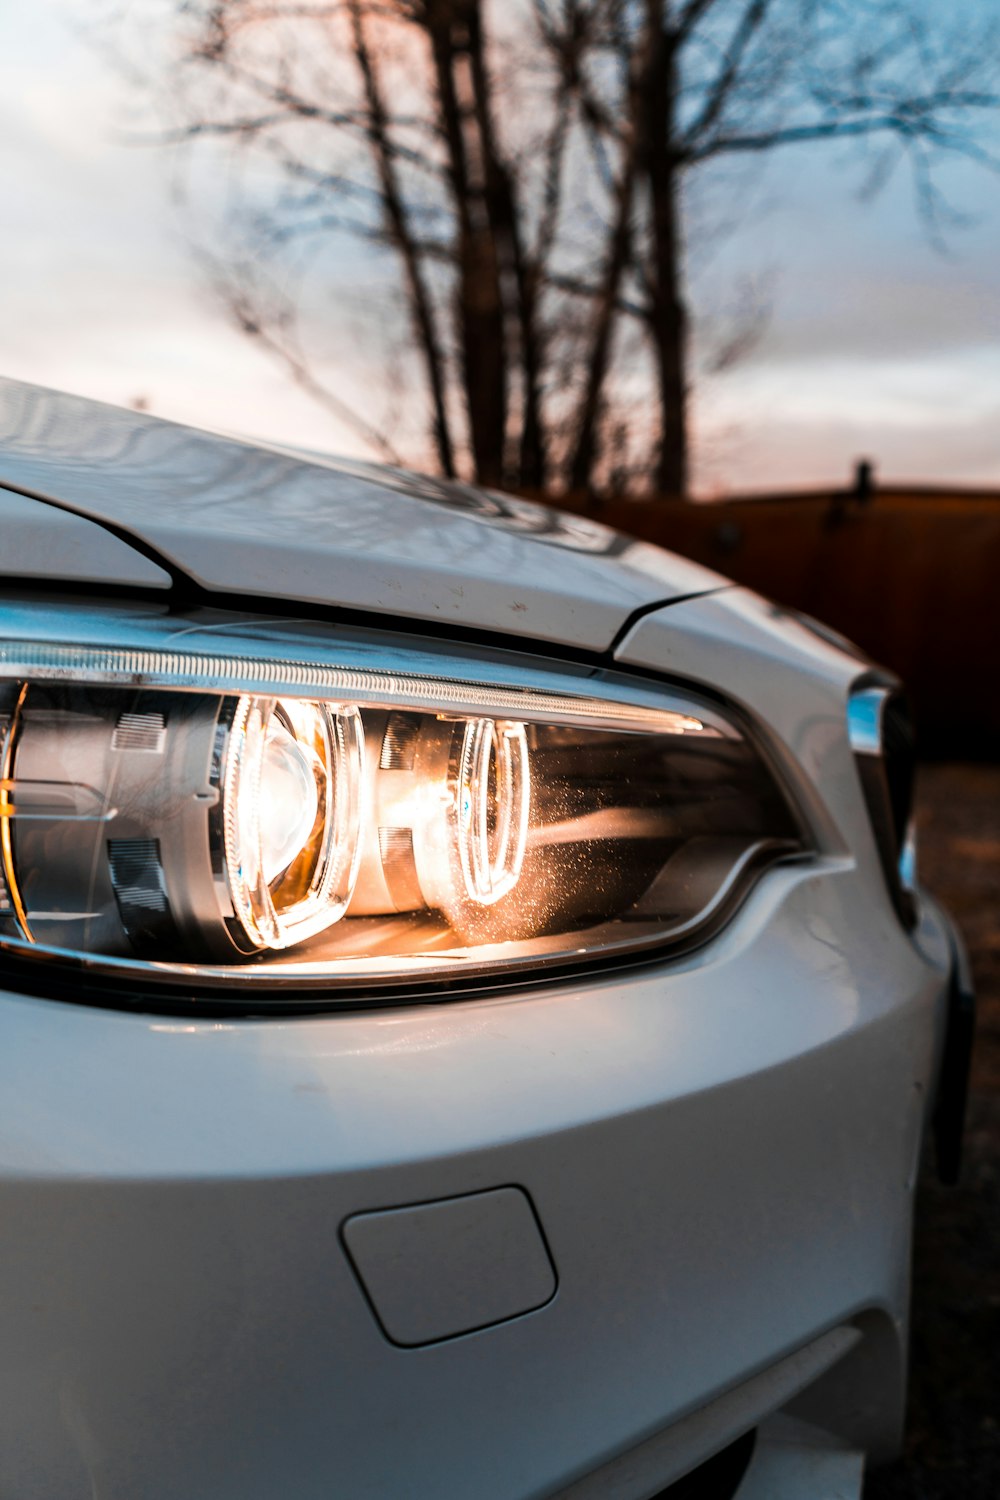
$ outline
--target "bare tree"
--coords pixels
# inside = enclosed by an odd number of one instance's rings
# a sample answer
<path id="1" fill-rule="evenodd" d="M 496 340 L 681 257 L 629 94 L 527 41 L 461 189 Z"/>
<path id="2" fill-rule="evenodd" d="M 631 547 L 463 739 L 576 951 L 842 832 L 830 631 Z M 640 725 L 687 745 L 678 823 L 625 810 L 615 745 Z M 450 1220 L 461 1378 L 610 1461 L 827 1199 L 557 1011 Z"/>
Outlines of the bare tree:
<path id="1" fill-rule="evenodd" d="M 177 0 L 170 141 L 223 140 L 268 171 L 247 177 L 237 244 L 215 262 L 215 279 L 240 325 L 384 455 L 395 454 L 388 436 L 322 386 L 301 341 L 296 294 L 287 281 L 290 247 L 337 245 L 349 234 L 390 259 L 405 309 L 436 464 L 442 473 L 526 489 L 634 487 L 680 497 L 687 488 L 688 314 L 683 216 L 684 188 L 691 175 L 721 159 L 832 140 L 868 142 L 869 187 L 877 187 L 901 160 L 911 167 L 919 212 L 935 235 L 949 212 L 933 171 L 943 153 L 958 153 L 996 169 L 977 127 L 996 103 L 991 72 L 1000 29 L 931 0 Z"/>

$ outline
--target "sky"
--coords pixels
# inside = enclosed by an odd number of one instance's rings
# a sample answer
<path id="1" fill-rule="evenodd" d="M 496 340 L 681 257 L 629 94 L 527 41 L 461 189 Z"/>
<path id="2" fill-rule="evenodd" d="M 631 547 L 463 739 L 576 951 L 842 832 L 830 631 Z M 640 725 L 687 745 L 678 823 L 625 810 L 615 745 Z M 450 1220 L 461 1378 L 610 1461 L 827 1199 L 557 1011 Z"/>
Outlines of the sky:
<path id="1" fill-rule="evenodd" d="M 690 247 L 695 294 L 704 307 L 723 306 L 737 281 L 751 275 L 767 288 L 768 317 L 754 350 L 734 368 L 701 382 L 695 402 L 695 489 L 701 496 L 840 484 L 861 456 L 873 460 L 882 482 L 1000 486 L 1000 179 L 958 160 L 945 164 L 938 181 L 968 220 L 948 233 L 947 254 L 932 246 L 917 222 L 906 174 L 896 177 L 872 204 L 858 201 L 859 174 L 836 153 L 812 147 L 783 152 L 769 164 L 735 233 L 721 243 Z M 338 424 L 229 323 L 201 277 L 191 255 L 191 214 L 175 202 L 170 154 L 130 139 L 135 94 L 79 28 L 88 8 L 67 0 L 15 0 L 0 13 L 0 374 L 118 403 L 143 402 L 158 415 L 213 428 L 349 455 L 373 456 L 354 432 Z M 330 308 L 351 359 L 323 372 L 346 401 L 363 409 L 365 386 L 386 379 L 381 357 L 357 337 L 356 307 Z M 343 267 L 352 286 L 363 267 Z"/>

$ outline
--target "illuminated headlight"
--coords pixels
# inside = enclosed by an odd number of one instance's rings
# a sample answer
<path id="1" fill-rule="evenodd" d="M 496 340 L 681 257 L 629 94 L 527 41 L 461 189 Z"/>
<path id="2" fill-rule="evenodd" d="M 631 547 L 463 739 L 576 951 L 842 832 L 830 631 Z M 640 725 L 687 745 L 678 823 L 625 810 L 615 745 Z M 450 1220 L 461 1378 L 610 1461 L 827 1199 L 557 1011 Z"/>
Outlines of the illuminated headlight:
<path id="1" fill-rule="evenodd" d="M 728 713 L 688 693 L 608 674 L 416 648 L 394 637 L 279 625 L 251 626 L 223 616 L 179 622 L 157 612 L 52 611 L 11 604 L 0 613 L 0 944 L 11 960 L 98 969 L 109 983 L 320 990 L 328 1001 L 370 985 L 383 987 L 614 957 L 625 952 L 701 941 L 733 908 L 761 868 L 807 849 L 801 823 L 745 729 Z"/>
<path id="2" fill-rule="evenodd" d="M 361 846 L 361 823 L 365 800 L 364 730 L 357 707 L 291 699 L 265 699 L 241 696 L 232 714 L 221 714 L 225 745 L 224 772 L 208 793 L 221 794 L 222 849 L 227 887 L 238 929 L 229 926 L 237 947 L 283 949 L 315 935 L 344 915 L 353 892 Z"/>

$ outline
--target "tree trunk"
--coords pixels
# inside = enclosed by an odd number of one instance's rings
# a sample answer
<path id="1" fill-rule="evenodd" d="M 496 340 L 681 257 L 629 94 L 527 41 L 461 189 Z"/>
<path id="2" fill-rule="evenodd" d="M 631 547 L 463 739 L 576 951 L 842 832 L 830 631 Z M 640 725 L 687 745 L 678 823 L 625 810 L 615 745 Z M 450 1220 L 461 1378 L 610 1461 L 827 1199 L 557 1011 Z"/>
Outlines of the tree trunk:
<path id="1" fill-rule="evenodd" d="M 456 476 L 455 459 L 447 409 L 445 363 L 430 293 L 425 281 L 416 247 L 408 226 L 403 189 L 397 178 L 389 145 L 387 115 L 374 60 L 367 43 L 361 7 L 357 0 L 353 0 L 350 10 L 356 57 L 361 74 L 370 116 L 370 142 L 378 168 L 388 239 L 401 255 L 415 343 L 423 356 L 434 413 L 433 430 L 439 464 L 446 478 Z"/>
<path id="2" fill-rule="evenodd" d="M 509 478 L 515 485 L 541 489 L 544 485 L 546 458 L 541 412 L 541 377 L 542 355 L 538 329 L 537 300 L 522 241 L 523 214 L 518 200 L 514 177 L 501 152 L 494 121 L 493 86 L 487 62 L 481 5 L 477 1 L 468 7 L 468 45 L 474 109 L 481 155 L 485 207 L 493 238 L 500 288 L 511 326 L 508 347 L 519 347 L 522 378 L 521 433 L 511 457 Z"/>
<path id="3" fill-rule="evenodd" d="M 605 387 L 611 361 L 619 292 L 633 253 L 632 217 L 637 176 L 648 156 L 645 135 L 650 125 L 647 95 L 653 81 L 660 30 L 653 12 L 659 0 L 649 0 L 645 36 L 629 68 L 628 100 L 618 178 L 615 187 L 613 210 L 608 232 L 607 252 L 595 305 L 593 329 L 568 472 L 571 491 L 588 491 L 593 485 L 594 470 L 599 457 L 599 427 Z"/>
<path id="4" fill-rule="evenodd" d="M 569 487 L 571 491 L 584 492 L 592 487 L 594 467 L 598 457 L 598 432 L 604 388 L 611 360 L 617 296 L 630 251 L 631 239 L 631 213 L 634 177 L 633 167 L 634 155 L 630 150 L 622 166 L 616 197 L 614 223 L 608 255 L 594 314 L 594 331 L 587 358 L 587 367 L 576 427 L 575 440 L 569 464 Z"/>
<path id="5" fill-rule="evenodd" d="M 665 499 L 686 497 L 688 480 L 687 411 L 687 348 L 688 316 L 683 294 L 683 252 L 680 217 L 681 157 L 676 145 L 676 123 L 678 88 L 677 38 L 662 28 L 662 0 L 647 0 L 647 10 L 660 12 L 660 40 L 647 99 L 649 114 L 645 134 L 651 210 L 651 249 L 648 266 L 649 320 L 657 378 L 660 412 L 659 449 L 654 480 L 657 493 Z"/>
<path id="6" fill-rule="evenodd" d="M 660 407 L 660 439 L 655 478 L 656 494 L 665 499 L 686 497 L 688 484 L 687 384 L 686 375 L 688 331 L 688 316 L 681 290 L 682 268 L 679 219 L 680 174 L 672 167 L 662 188 L 663 203 L 654 203 L 655 220 L 656 272 L 650 315 L 653 335 Z"/>
<path id="7" fill-rule="evenodd" d="M 468 13 L 466 7 L 451 0 L 427 0 L 423 22 L 430 39 L 444 135 L 448 154 L 448 169 L 458 228 L 458 263 L 457 314 L 472 455 L 476 480 L 487 485 L 502 486 L 508 388 L 507 344 L 497 248 L 484 203 L 484 182 L 473 180 L 467 142 L 465 111 L 460 103 L 454 70 L 468 55 Z"/>

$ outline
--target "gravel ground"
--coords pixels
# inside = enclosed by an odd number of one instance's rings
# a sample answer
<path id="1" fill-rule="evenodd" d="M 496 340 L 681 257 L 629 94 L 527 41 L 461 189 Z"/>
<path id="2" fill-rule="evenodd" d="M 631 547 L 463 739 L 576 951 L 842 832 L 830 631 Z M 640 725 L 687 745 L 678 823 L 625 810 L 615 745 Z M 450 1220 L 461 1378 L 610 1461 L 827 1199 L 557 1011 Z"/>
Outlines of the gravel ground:
<path id="1" fill-rule="evenodd" d="M 867 1480 L 864 1500 L 1000 1500 L 1000 767 L 948 764 L 923 766 L 918 786 L 920 868 L 923 880 L 957 918 L 967 944 L 976 983 L 979 1010 L 962 1181 L 957 1189 L 938 1185 L 928 1162 L 918 1198 L 914 1266 L 910 1404 L 906 1449 L 900 1462 Z"/>

